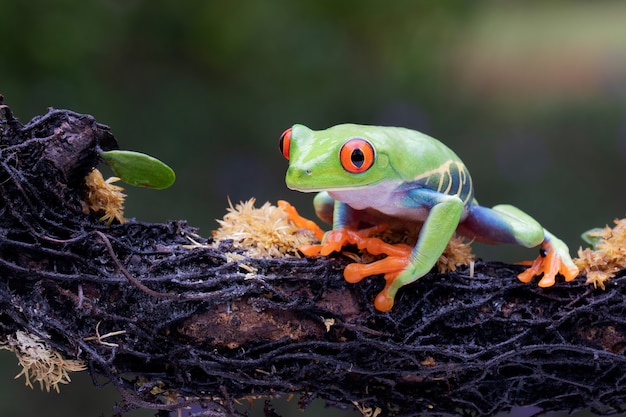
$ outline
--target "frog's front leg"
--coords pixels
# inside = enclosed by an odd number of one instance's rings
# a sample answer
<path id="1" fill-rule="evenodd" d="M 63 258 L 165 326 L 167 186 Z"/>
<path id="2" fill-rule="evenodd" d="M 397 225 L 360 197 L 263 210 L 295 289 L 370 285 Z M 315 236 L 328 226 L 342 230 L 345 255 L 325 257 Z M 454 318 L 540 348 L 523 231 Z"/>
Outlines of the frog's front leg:
<path id="1" fill-rule="evenodd" d="M 379 239 L 368 237 L 372 234 L 384 231 L 387 227 L 383 224 L 379 224 L 369 228 L 360 230 L 357 229 L 361 212 L 340 201 L 332 199 L 327 192 L 321 192 L 314 198 L 314 204 L 316 213 L 321 220 L 332 222 L 333 229 L 325 233 L 321 245 L 314 245 L 309 248 L 299 248 L 308 256 L 319 254 L 326 256 L 334 252 L 339 252 L 345 246 L 349 244 L 355 245 L 362 250 L 368 249 L 373 254 L 387 253 L 394 250 L 393 246 L 383 242 Z M 379 242 L 380 246 L 376 243 L 371 242 Z"/>
<path id="2" fill-rule="evenodd" d="M 459 223 L 464 207 L 462 200 L 457 196 L 437 193 L 423 189 L 413 191 L 410 196 L 413 203 L 420 205 L 432 205 L 427 218 L 422 227 L 416 245 L 410 253 L 406 267 L 397 274 L 389 273 L 385 274 L 386 283 L 385 288 L 377 295 L 374 305 L 380 311 L 389 311 L 393 306 L 395 296 L 399 288 L 415 281 L 428 273 L 433 267 L 445 249 Z"/>
<path id="3" fill-rule="evenodd" d="M 358 218 L 358 211 L 353 209 L 344 203 L 336 201 L 325 192 L 319 192 L 314 200 L 314 204 L 316 213 L 320 219 L 328 223 L 333 223 L 334 229 L 325 233 L 313 222 L 299 215 L 296 209 L 288 202 L 281 200 L 277 203 L 296 226 L 307 229 L 313 233 L 315 237 L 322 241 L 322 244 L 304 245 L 298 249 L 307 256 L 327 255 L 339 251 L 348 244 L 356 245 L 360 250 L 368 250 L 373 254 L 392 254 L 399 251 L 396 247 L 383 242 L 379 239 L 368 237 L 372 234 L 384 231 L 386 226 L 381 224 L 365 229 L 357 230 L 355 226 Z"/>
<path id="4" fill-rule="evenodd" d="M 528 247 L 540 246 L 540 255 L 527 270 L 517 275 L 521 282 L 527 283 L 535 276 L 544 274 L 538 285 L 542 287 L 554 286 L 556 274 L 561 274 L 567 282 L 572 280 L 578 275 L 579 270 L 572 261 L 566 244 L 546 230 L 534 219 L 514 206 L 508 205 L 500 205 L 490 208 L 474 204 L 471 208 L 467 219 L 460 224 L 459 232 L 471 239 L 490 244 L 516 244 Z"/>

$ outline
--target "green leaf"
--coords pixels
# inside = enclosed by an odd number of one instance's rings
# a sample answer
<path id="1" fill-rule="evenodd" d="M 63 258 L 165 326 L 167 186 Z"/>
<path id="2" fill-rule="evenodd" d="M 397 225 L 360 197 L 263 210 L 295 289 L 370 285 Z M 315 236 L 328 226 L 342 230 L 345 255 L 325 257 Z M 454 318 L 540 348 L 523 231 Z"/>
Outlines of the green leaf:
<path id="1" fill-rule="evenodd" d="M 603 238 L 598 235 L 605 229 L 601 228 L 594 228 L 584 232 L 581 236 L 581 238 L 591 246 L 593 250 L 597 249 L 596 246 L 602 239 Z"/>
<path id="2" fill-rule="evenodd" d="M 167 188 L 173 184 L 175 180 L 175 173 L 171 168 L 159 160 L 143 153 L 121 150 L 114 150 L 99 153 L 100 155 L 110 167 L 116 175 L 123 181 L 134 186 L 139 186 L 157 189 L 163 189 Z"/>

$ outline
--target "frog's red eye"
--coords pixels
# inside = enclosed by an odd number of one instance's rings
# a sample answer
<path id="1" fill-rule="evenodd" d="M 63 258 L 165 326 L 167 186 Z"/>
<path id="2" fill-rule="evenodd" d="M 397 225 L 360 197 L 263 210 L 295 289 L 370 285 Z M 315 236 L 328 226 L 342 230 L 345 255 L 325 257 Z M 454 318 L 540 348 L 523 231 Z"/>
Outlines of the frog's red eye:
<path id="1" fill-rule="evenodd" d="M 283 132 L 279 140 L 279 149 L 284 157 L 289 161 L 292 129 L 290 128 Z"/>
<path id="2" fill-rule="evenodd" d="M 346 142 L 342 147 L 339 154 L 342 167 L 347 171 L 351 173 L 360 173 L 366 171 L 374 164 L 375 154 L 374 148 L 371 143 L 364 139 L 358 138 L 354 138 Z"/>

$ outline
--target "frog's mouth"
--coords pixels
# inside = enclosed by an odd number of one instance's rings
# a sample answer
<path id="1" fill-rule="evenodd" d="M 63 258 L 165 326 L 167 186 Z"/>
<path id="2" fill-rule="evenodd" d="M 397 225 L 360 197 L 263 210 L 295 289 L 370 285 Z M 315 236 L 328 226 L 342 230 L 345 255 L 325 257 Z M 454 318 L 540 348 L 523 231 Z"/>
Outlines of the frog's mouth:
<path id="1" fill-rule="evenodd" d="M 366 188 L 373 186 L 381 182 L 380 180 L 376 180 L 368 179 L 364 177 L 360 178 L 361 181 L 352 174 L 349 178 L 343 178 L 343 185 L 340 175 L 325 172 L 321 170 L 314 172 L 308 169 L 289 167 L 286 176 L 286 184 L 288 188 L 301 192 L 342 191 L 354 190 Z"/>
<path id="2" fill-rule="evenodd" d="M 292 181 L 287 175 L 286 184 L 289 189 L 301 192 L 319 192 L 323 191 L 330 192 L 337 192 L 366 189 L 376 185 L 381 181 L 362 183 L 364 184 L 336 185 L 337 184 L 329 185 L 325 185 L 317 180 L 315 185 L 307 184 L 307 181 Z"/>
<path id="3" fill-rule="evenodd" d="M 362 189 L 368 187 L 368 185 L 352 186 L 339 187 L 335 186 L 331 187 L 330 186 L 326 187 L 322 186 L 323 187 L 311 187 L 303 186 L 291 185 L 287 182 L 287 187 L 292 190 L 302 192 L 319 192 L 323 191 L 330 192 L 337 192 L 355 190 Z"/>

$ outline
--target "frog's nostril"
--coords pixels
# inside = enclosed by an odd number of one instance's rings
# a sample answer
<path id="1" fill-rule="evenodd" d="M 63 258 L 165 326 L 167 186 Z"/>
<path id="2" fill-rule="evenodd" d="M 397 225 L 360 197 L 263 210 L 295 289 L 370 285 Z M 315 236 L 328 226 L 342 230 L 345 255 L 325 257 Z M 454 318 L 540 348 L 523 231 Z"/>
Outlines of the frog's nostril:
<path id="1" fill-rule="evenodd" d="M 311 175 L 312 173 L 313 172 L 309 169 L 305 170 L 305 172 L 307 175 Z"/>

